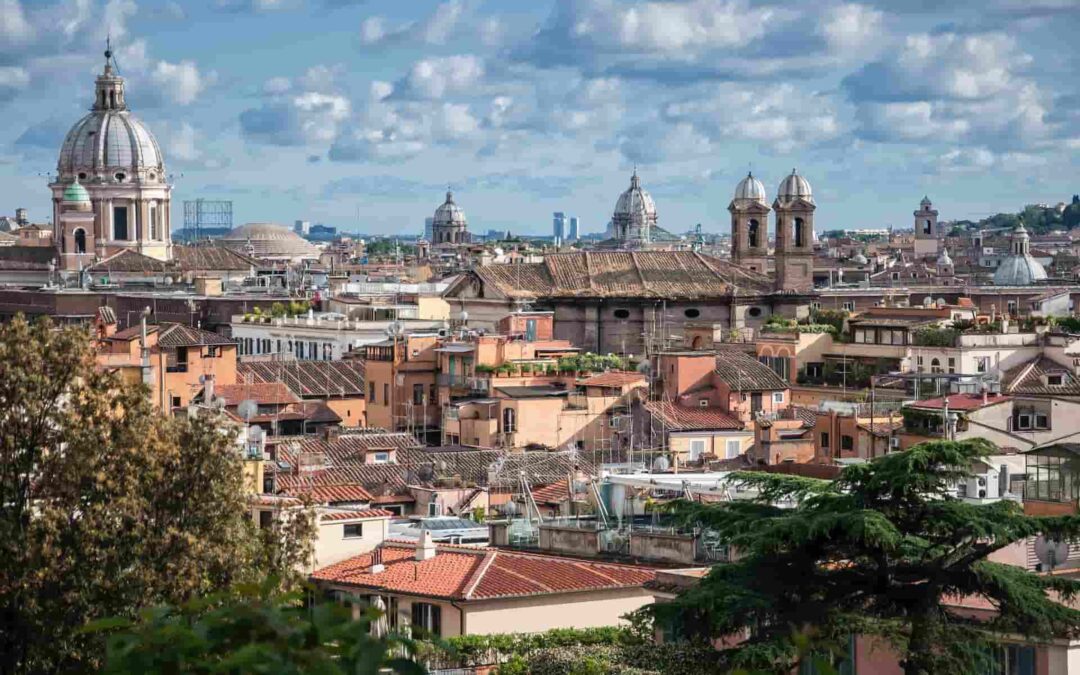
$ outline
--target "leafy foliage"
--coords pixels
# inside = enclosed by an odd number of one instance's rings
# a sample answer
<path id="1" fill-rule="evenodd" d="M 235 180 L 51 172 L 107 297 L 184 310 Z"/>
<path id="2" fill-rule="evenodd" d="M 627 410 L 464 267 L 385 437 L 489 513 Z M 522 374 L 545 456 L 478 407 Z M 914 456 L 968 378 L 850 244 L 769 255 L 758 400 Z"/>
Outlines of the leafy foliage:
<path id="1" fill-rule="evenodd" d="M 95 622 L 87 632 L 107 635 L 107 654 L 103 671 L 108 674 L 163 673 L 301 673 L 374 675 L 389 670 L 396 673 L 424 673 L 424 669 L 410 659 L 396 655 L 399 647 L 410 648 L 412 641 L 396 636 L 377 637 L 370 634 L 371 623 L 379 618 L 379 610 L 369 609 L 355 620 L 348 606 L 326 602 L 307 608 L 300 593 L 276 594 L 274 582 L 245 587 L 237 594 L 221 594 L 187 602 L 175 607 L 165 606 L 142 611 L 137 620 L 113 619 Z"/>
<path id="2" fill-rule="evenodd" d="M 925 327 L 916 329 L 912 333 L 912 344 L 919 346 L 953 347 L 955 344 L 960 332 L 955 329 L 947 328 Z"/>
<path id="3" fill-rule="evenodd" d="M 58 328 L 47 321 L 30 324 L 20 317 L 0 327 L 0 496 L 0 652 L 6 672 L 75 671 L 94 667 L 102 651 L 99 637 L 79 632 L 87 621 L 103 617 L 128 616 L 148 604 L 179 602 L 273 573 L 286 580 L 307 554 L 307 543 L 291 536 L 306 526 L 302 517 L 274 536 L 261 535 L 247 517 L 248 505 L 243 489 L 241 459 L 231 437 L 210 418 L 166 418 L 153 409 L 143 385 L 123 384 L 116 375 L 96 368 L 89 332 L 80 328 Z"/>
<path id="4" fill-rule="evenodd" d="M 854 632 L 879 637 L 890 642 L 902 656 L 905 673 L 971 672 L 986 659 L 993 633 L 1019 634 L 1038 640 L 1080 627 L 1080 612 L 1060 602 L 1076 598 L 1080 582 L 1039 575 L 987 560 L 987 555 L 1040 532 L 1055 538 L 1075 538 L 1080 532 L 1080 517 L 1027 517 L 1013 501 L 973 505 L 952 496 L 951 485 L 968 474 L 971 464 L 994 449 L 987 441 L 934 441 L 844 469 L 839 479 L 831 483 L 793 476 L 752 472 L 735 473 L 732 480 L 760 491 L 759 499 L 715 504 L 678 503 L 674 508 L 685 522 L 709 528 L 742 554 L 736 562 L 715 567 L 701 583 L 670 603 L 658 603 L 645 610 L 661 625 L 674 626 L 681 635 L 702 640 L 749 633 L 748 640 L 723 652 L 729 666 L 775 672 L 794 666 L 800 651 L 790 635 L 814 626 L 815 649 L 833 650 Z M 969 597 L 985 597 L 999 609 L 996 617 L 976 626 L 950 610 L 950 602 Z"/>

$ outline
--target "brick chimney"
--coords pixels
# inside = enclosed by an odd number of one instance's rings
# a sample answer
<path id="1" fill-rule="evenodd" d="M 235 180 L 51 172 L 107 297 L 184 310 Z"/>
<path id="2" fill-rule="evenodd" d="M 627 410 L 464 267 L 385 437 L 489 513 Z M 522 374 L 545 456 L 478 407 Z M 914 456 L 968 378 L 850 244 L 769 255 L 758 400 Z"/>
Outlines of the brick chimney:
<path id="1" fill-rule="evenodd" d="M 430 530 L 422 528 L 420 536 L 415 549 L 415 560 L 419 562 L 425 561 L 433 558 L 437 555 L 437 550 L 432 537 Z"/>
<path id="2" fill-rule="evenodd" d="M 375 548 L 372 554 L 372 563 L 369 569 L 369 573 L 376 574 L 383 572 L 385 569 L 383 562 L 382 550 L 381 546 Z"/>

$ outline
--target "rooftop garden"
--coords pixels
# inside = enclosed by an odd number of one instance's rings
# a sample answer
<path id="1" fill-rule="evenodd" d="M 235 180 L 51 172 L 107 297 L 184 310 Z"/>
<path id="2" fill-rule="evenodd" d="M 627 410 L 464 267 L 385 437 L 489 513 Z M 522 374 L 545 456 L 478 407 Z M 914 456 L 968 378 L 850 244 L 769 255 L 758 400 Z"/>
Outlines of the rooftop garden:
<path id="1" fill-rule="evenodd" d="M 769 317 L 762 329 L 762 333 L 778 333 L 817 334 L 828 333 L 838 338 L 842 335 L 844 323 L 849 313 L 842 310 L 815 310 L 807 321 L 800 321 L 776 315 Z"/>

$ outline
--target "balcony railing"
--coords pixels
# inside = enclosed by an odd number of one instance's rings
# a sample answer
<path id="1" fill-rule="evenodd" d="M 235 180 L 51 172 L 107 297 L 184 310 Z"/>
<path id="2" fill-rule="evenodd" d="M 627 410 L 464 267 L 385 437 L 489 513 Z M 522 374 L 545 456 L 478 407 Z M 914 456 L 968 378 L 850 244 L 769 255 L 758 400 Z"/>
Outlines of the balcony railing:
<path id="1" fill-rule="evenodd" d="M 177 364 L 166 366 L 166 373 L 186 373 L 188 370 L 188 363 L 177 363 Z"/>

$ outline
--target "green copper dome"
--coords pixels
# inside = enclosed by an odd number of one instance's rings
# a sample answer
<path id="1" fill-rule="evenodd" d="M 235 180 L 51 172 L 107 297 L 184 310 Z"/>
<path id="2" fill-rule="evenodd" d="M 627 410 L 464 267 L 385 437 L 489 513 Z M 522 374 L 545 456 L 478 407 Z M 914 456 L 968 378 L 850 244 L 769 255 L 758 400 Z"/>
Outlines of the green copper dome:
<path id="1" fill-rule="evenodd" d="M 65 190 L 63 196 L 63 201 L 71 203 L 80 202 L 90 203 L 90 196 L 87 190 L 75 179 Z"/>

